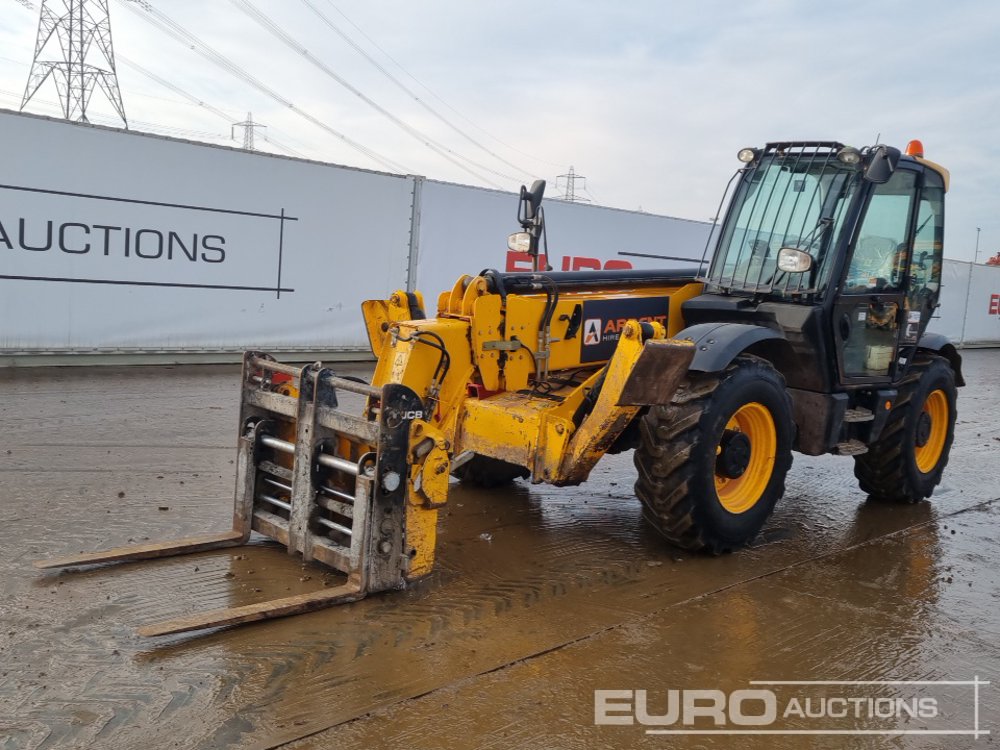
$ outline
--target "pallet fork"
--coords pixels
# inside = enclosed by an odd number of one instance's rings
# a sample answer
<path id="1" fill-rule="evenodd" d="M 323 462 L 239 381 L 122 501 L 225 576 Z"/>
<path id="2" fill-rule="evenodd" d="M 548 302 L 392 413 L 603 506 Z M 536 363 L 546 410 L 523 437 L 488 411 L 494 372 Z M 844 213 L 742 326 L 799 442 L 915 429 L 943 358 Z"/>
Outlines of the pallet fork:
<path id="1" fill-rule="evenodd" d="M 230 531 L 37 561 L 35 567 L 46 569 L 152 559 L 245 545 L 254 531 L 282 544 L 305 561 L 316 560 L 347 575 L 347 582 L 340 586 L 271 601 L 201 613 L 138 628 L 140 636 L 155 636 L 233 625 L 296 614 L 361 599 L 369 593 L 406 587 L 411 553 L 405 547 L 405 511 L 411 422 L 423 414 L 423 403 L 409 387 L 392 383 L 380 388 L 338 377 L 319 362 L 301 368 L 285 365 L 260 352 L 247 352 L 244 357 L 233 526 Z M 338 409 L 337 389 L 367 397 L 366 417 L 353 416 Z"/>

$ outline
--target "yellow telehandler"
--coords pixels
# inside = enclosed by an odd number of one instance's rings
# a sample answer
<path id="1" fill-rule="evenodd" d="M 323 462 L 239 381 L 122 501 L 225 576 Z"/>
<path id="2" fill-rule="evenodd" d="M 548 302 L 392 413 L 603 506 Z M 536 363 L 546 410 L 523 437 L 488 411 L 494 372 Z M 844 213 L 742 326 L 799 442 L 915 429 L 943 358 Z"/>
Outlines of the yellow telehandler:
<path id="1" fill-rule="evenodd" d="M 793 453 L 851 455 L 861 491 L 883 499 L 912 502 L 928 497 L 941 479 L 953 437 L 961 361 L 953 344 L 925 329 L 938 303 L 948 171 L 924 158 L 921 144 L 913 140 L 904 153 L 883 144 L 859 149 L 832 142 L 800 140 L 741 150 L 724 217 L 709 241 L 714 253 L 699 269 L 552 272 L 538 266 L 540 240 L 544 236 L 543 181 L 521 191 L 518 216 L 523 231 L 510 235 L 509 246 L 532 255 L 534 272 L 466 274 L 438 297 L 431 317 L 419 292 L 396 291 L 388 300 L 363 303 L 364 319 L 377 364 L 371 384 L 339 376 L 319 363 L 294 368 L 257 351 L 244 355 L 233 529 L 223 533 L 40 561 L 43 569 L 142 559 L 242 545 L 255 531 L 348 576 L 342 587 L 192 616 L 139 629 L 143 635 L 159 635 L 279 617 L 404 587 L 433 568 L 438 510 L 448 501 L 450 478 L 491 487 L 523 478 L 561 486 L 581 484 L 604 454 L 634 449 L 637 494 L 647 518 L 672 544 L 718 554 L 746 545 L 758 534 L 784 489 Z M 338 408 L 338 395 L 349 391 L 365 399 L 360 415 Z"/>

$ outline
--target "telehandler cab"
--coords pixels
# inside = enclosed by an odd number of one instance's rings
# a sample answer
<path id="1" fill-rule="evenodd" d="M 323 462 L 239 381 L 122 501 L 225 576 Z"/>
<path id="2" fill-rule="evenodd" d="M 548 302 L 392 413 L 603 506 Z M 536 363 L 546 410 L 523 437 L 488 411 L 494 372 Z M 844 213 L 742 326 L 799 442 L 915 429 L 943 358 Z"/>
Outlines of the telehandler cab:
<path id="1" fill-rule="evenodd" d="M 637 494 L 647 519 L 673 544 L 717 554 L 744 546 L 758 534 L 783 492 L 793 453 L 851 455 L 861 491 L 876 498 L 913 503 L 931 495 L 948 460 L 956 414 L 956 385 L 963 385 L 959 354 L 943 336 L 925 332 L 939 299 L 947 170 L 923 158 L 920 142 L 911 141 L 905 153 L 882 144 L 858 150 L 835 142 L 770 142 L 763 149 L 743 149 L 724 219 L 709 241 L 715 248 L 706 270 L 632 270 L 553 273 L 538 267 L 544 182 L 522 190 L 519 214 L 523 232 L 511 235 L 510 246 L 535 256 L 535 272 L 466 274 L 438 298 L 431 318 L 420 292 L 398 291 L 387 300 L 362 304 L 368 335 L 378 361 L 371 384 L 340 377 L 319 363 L 293 368 L 256 351 L 244 356 L 234 520 L 232 531 L 38 562 L 47 568 L 141 559 L 245 544 L 253 530 L 279 542 L 306 561 L 316 560 L 346 573 L 346 584 L 316 593 L 200 614 L 140 629 L 147 636 L 274 618 L 402 587 L 432 570 L 438 509 L 447 502 L 450 478 L 491 487 L 521 478 L 563 486 L 582 483 L 603 454 L 634 449 Z M 338 409 L 338 392 L 360 394 L 366 403 L 360 416 Z"/>

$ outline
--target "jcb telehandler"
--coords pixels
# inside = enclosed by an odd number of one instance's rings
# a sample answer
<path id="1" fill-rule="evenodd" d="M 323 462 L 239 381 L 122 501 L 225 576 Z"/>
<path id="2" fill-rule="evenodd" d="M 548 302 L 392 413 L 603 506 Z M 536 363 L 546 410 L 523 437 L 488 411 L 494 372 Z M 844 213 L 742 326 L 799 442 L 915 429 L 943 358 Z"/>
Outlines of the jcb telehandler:
<path id="1" fill-rule="evenodd" d="M 757 536 L 782 493 L 793 453 L 851 455 L 861 490 L 878 499 L 913 502 L 931 495 L 948 460 L 956 414 L 956 385 L 963 385 L 959 354 L 943 336 L 924 332 L 939 300 L 947 170 L 923 158 L 921 143 L 911 141 L 905 153 L 882 144 L 858 150 L 837 142 L 771 142 L 761 149 L 742 149 L 725 218 L 709 240 L 715 250 L 706 269 L 503 273 L 492 270 L 461 278 L 438 298 L 431 317 L 420 293 L 403 291 L 362 306 L 377 364 L 371 384 L 340 377 L 318 363 L 301 368 L 278 363 L 264 353 L 248 352 L 244 360 L 234 524 L 230 532 L 39 562 L 46 568 L 148 558 L 245 544 L 253 530 L 286 545 L 290 553 L 334 567 L 348 575 L 345 585 L 306 595 L 192 616 L 139 630 L 152 636 L 263 619 L 358 599 L 369 593 L 400 588 L 432 571 L 438 509 L 448 501 L 449 479 L 494 486 L 522 478 L 559 485 L 581 484 L 604 454 L 634 449 L 637 496 L 650 523 L 675 545 L 716 554 L 741 547 Z M 523 231 L 510 236 L 510 247 L 526 249 L 538 263 L 544 182 L 522 191 L 519 213 Z M 361 394 L 365 404 L 360 416 L 338 409 L 338 392 Z"/>

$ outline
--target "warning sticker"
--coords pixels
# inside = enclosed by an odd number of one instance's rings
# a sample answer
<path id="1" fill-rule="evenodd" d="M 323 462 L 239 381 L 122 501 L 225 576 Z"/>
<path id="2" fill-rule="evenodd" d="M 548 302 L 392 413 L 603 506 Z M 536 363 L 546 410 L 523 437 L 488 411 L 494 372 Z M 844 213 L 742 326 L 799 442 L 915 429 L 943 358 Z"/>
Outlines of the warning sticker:
<path id="1" fill-rule="evenodd" d="M 583 312 L 584 323 L 581 341 L 581 362 L 592 362 L 610 359 L 616 347 L 621 331 L 629 320 L 637 320 L 641 322 L 656 322 L 667 326 L 669 307 L 669 296 L 621 299 L 589 300 L 584 303 Z"/>

